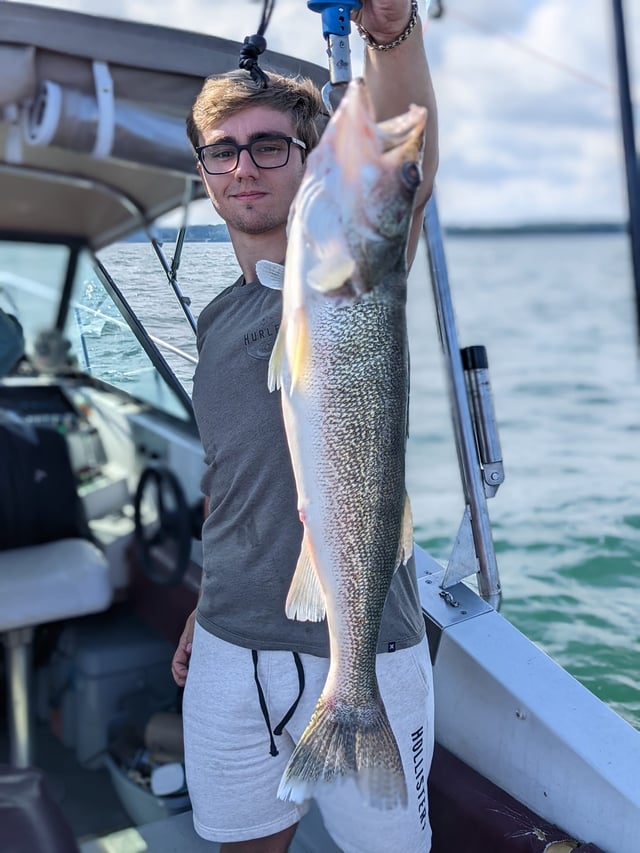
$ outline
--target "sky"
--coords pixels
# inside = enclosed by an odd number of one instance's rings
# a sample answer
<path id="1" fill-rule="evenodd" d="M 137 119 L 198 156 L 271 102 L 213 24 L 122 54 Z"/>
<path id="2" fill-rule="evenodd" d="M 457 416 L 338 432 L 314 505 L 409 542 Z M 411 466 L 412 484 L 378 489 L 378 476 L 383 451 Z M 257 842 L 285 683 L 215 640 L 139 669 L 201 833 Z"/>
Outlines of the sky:
<path id="1" fill-rule="evenodd" d="M 621 222 L 628 216 L 617 90 L 611 0 L 448 0 L 443 0 L 444 15 L 426 22 L 424 37 L 438 103 L 440 164 L 435 187 L 441 220 L 446 224 L 487 226 L 536 222 Z M 40 4 L 199 31 L 240 41 L 257 30 L 263 4 L 254 0 L 153 0 L 40 0 Z M 326 60 L 319 15 L 308 10 L 305 0 L 277 0 L 266 36 L 269 49 L 297 55 L 324 65 Z M 640 0 L 623 0 L 627 27 L 627 43 L 635 111 L 636 137 L 640 139 Z M 362 46 L 354 27 L 351 38 L 354 72 L 361 70 Z M 419 0 L 423 11 L 427 0 Z"/>

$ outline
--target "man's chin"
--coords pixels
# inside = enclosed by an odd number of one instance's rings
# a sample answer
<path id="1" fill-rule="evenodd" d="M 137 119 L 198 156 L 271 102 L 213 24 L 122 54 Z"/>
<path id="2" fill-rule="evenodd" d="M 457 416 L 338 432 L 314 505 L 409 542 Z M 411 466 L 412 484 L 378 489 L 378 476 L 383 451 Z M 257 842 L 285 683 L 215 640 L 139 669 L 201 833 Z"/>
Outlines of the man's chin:
<path id="1" fill-rule="evenodd" d="M 233 221 L 227 221 L 228 228 L 249 235 L 259 235 L 277 231 L 286 226 L 286 222 L 281 222 L 271 219 L 265 219 L 262 217 L 244 217 L 237 218 Z"/>

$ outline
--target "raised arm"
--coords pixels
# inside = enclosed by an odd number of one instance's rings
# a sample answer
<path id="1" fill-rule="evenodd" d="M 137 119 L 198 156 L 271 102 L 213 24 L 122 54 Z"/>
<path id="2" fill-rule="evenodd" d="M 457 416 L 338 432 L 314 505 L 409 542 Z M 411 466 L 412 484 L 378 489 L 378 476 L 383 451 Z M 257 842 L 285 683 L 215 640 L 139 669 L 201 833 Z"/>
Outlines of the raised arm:
<path id="1" fill-rule="evenodd" d="M 436 102 L 424 47 L 421 22 L 414 0 L 364 0 L 362 8 L 353 18 L 365 31 L 365 63 L 364 74 L 378 121 L 403 113 L 411 103 L 425 106 L 428 111 L 426 142 L 423 163 L 423 181 L 416 197 L 415 212 L 408 245 L 408 261 L 413 261 L 422 225 L 424 208 L 432 192 L 438 161 L 438 138 Z M 369 44 L 370 40 L 378 45 L 394 45 L 385 50 L 377 49 Z"/>

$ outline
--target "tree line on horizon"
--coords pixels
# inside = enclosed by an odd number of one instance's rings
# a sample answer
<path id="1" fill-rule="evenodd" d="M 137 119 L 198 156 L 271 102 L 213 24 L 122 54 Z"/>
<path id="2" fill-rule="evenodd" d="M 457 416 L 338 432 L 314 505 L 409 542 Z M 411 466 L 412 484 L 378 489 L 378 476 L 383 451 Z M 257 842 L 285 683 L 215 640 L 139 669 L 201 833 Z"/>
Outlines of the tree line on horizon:
<path id="1" fill-rule="evenodd" d="M 444 225 L 443 230 L 446 236 L 490 236 L 568 234 L 624 233 L 628 226 L 624 223 L 605 222 L 601 223 L 561 223 L 528 223 L 513 225 L 488 225 L 484 226 L 472 225 Z M 211 225 L 188 225 L 184 239 L 189 242 L 230 242 L 227 226 L 223 224 Z M 179 229 L 174 227 L 162 227 L 155 230 L 162 242 L 175 243 Z M 139 231 L 129 236 L 122 242 L 146 242 L 148 238 L 144 231 Z"/>

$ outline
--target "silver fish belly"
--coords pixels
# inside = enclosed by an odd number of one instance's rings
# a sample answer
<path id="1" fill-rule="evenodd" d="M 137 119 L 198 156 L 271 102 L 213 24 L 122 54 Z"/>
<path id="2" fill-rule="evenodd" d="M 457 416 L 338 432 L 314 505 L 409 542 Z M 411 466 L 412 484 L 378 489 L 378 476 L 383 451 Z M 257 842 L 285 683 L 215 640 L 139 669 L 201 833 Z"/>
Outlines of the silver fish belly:
<path id="1" fill-rule="evenodd" d="M 330 640 L 330 671 L 314 712 L 284 772 L 278 795 L 298 802 L 310 797 L 318 784 L 354 777 L 366 802 L 383 809 L 407 804 L 406 784 L 399 751 L 380 695 L 375 671 L 377 642 L 384 605 L 395 569 L 412 553 L 412 527 L 404 474 L 408 397 L 408 357 L 406 323 L 406 246 L 415 192 L 420 182 L 419 165 L 427 111 L 416 106 L 395 121 L 374 124 L 363 85 L 353 82 L 310 159 L 292 209 L 285 272 L 282 325 L 270 364 L 270 387 L 281 387 L 284 420 L 298 492 L 298 508 L 304 527 L 302 548 L 286 604 L 289 618 L 320 620 L 326 616 Z"/>

